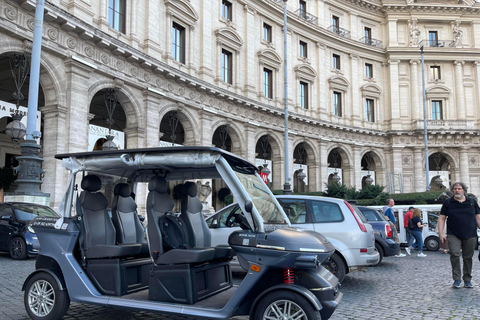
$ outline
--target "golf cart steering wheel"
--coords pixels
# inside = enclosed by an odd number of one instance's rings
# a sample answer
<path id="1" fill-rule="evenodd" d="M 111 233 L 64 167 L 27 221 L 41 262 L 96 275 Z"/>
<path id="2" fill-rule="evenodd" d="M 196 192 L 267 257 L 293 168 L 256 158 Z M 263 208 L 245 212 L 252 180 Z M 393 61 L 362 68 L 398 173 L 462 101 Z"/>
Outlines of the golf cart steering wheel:
<path id="1" fill-rule="evenodd" d="M 238 209 L 240 210 L 233 210 L 231 211 L 226 219 L 225 223 L 227 227 L 234 227 L 235 223 L 238 223 L 239 225 L 243 230 L 250 229 L 250 227 L 246 218 L 243 214 L 242 210 Z"/>

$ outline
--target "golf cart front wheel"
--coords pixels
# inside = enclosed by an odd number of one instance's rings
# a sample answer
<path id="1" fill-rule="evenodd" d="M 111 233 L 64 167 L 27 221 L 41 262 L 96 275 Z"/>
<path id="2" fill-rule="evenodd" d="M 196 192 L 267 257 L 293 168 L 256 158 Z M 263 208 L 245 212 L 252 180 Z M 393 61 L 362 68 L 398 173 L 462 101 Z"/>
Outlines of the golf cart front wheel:
<path id="1" fill-rule="evenodd" d="M 313 307 L 310 302 L 300 295 L 294 292 L 281 290 L 277 292 L 270 293 L 263 298 L 262 299 L 257 306 L 252 320 L 281 320 L 286 319 L 309 320 L 321 320 L 320 312 Z"/>
<path id="2" fill-rule="evenodd" d="M 66 290 L 61 290 L 53 277 L 47 273 L 38 273 L 29 280 L 25 289 L 24 304 L 27 312 L 31 319 L 36 320 L 54 320 L 61 319 L 67 311 L 70 303 L 70 299 Z"/>

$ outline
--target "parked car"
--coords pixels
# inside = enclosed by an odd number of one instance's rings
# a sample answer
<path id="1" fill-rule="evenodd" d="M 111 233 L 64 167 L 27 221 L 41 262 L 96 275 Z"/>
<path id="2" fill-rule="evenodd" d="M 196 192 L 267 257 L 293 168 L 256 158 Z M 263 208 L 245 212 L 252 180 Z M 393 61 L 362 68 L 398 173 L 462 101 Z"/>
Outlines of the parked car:
<path id="1" fill-rule="evenodd" d="M 37 255 L 39 248 L 37 237 L 34 230 L 30 225 L 31 220 L 37 216 L 46 217 L 59 217 L 61 216 L 49 207 L 31 203 L 13 202 L 7 202 L 5 203 L 0 203 L 0 250 L 9 252 L 11 258 L 18 260 L 25 259 L 30 255 Z"/>
<path id="2" fill-rule="evenodd" d="M 342 282 L 347 274 L 354 271 L 365 270 L 365 267 L 376 265 L 379 261 L 380 255 L 375 248 L 375 239 L 373 229 L 361 212 L 356 206 L 340 199 L 323 197 L 305 196 L 290 196 L 276 195 L 277 199 L 282 206 L 293 226 L 316 231 L 324 235 L 335 246 L 335 252 L 322 265 L 328 269 Z M 241 209 L 234 203 L 220 210 L 206 221 L 212 231 L 212 245 L 226 244 L 230 233 L 235 230 L 240 230 L 238 226 L 227 228 L 227 218 L 232 215 L 242 214 Z"/>
<path id="3" fill-rule="evenodd" d="M 387 257 L 397 255 L 400 250 L 400 245 L 397 234 L 396 230 L 392 227 L 383 214 L 376 210 L 368 207 L 358 206 L 358 208 L 363 214 L 369 224 L 373 227 L 375 236 L 375 249 L 379 252 L 380 258 L 378 264 L 383 260 L 383 257 Z"/>

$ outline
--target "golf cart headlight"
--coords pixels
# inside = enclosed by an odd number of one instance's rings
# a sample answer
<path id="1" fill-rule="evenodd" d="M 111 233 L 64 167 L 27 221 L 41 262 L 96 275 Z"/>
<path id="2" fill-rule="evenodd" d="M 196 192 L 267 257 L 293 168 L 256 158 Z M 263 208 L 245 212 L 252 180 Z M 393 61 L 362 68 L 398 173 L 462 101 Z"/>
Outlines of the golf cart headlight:
<path id="1" fill-rule="evenodd" d="M 35 234 L 35 232 L 31 225 L 28 225 L 27 229 L 30 233 Z"/>

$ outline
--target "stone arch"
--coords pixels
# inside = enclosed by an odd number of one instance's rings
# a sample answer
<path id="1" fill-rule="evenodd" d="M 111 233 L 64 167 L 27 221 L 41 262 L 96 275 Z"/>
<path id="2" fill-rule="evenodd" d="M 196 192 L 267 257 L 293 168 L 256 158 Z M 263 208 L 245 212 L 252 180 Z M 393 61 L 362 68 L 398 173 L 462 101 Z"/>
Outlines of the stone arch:
<path id="1" fill-rule="evenodd" d="M 385 181 L 386 174 L 385 157 L 379 152 L 377 150 L 368 148 L 369 149 L 362 150 L 360 157 L 361 161 L 363 160 L 364 156 L 368 153 L 370 153 L 375 164 L 375 168 L 371 171 L 375 171 L 375 184 L 385 186 L 386 184 L 386 179 Z"/>
<path id="2" fill-rule="evenodd" d="M 109 88 L 113 88 L 116 90 L 118 101 L 121 105 L 124 111 L 126 118 L 126 129 L 130 129 L 137 128 L 143 121 L 142 117 L 141 104 L 138 100 L 135 94 L 133 94 L 129 88 L 123 85 L 123 82 L 119 81 L 111 80 L 101 80 L 91 85 L 87 92 L 88 97 L 87 101 L 92 101 L 93 97 L 100 91 Z"/>
<path id="3" fill-rule="evenodd" d="M 284 155 L 284 151 L 283 136 L 280 136 L 277 132 L 263 129 L 256 132 L 254 138 L 255 143 L 257 143 L 261 137 L 268 134 L 269 136 L 269 142 L 272 148 L 272 154 L 271 158 L 272 162 L 272 168 L 270 168 L 272 172 L 272 189 L 276 190 L 281 188 L 283 178 L 284 170 L 283 171 L 285 158 Z"/>
<path id="4" fill-rule="evenodd" d="M 319 174 L 319 169 L 317 164 L 317 160 L 319 157 L 318 151 L 314 143 L 310 139 L 306 139 L 301 137 L 299 137 L 294 140 L 293 145 L 292 156 L 297 148 L 302 142 L 305 149 L 306 157 L 304 163 L 307 167 L 308 187 L 307 185 L 304 191 L 316 191 L 319 186 L 317 186 L 316 178 Z M 298 178 L 297 177 L 294 171 L 294 179 Z M 297 181 L 298 180 L 294 180 L 294 186 Z"/>
<path id="5" fill-rule="evenodd" d="M 229 129 L 228 134 L 232 140 L 232 147 L 231 152 L 237 155 L 244 157 L 243 147 L 245 142 L 244 137 L 240 132 L 245 132 L 239 126 L 238 124 L 230 121 L 224 120 L 219 120 L 214 122 L 212 126 L 212 135 L 211 139 L 213 139 L 213 135 L 220 126 L 225 125 Z M 237 142 L 238 143 L 234 143 L 234 141 Z"/>
<path id="6" fill-rule="evenodd" d="M 335 144 L 327 148 L 327 160 L 331 152 L 336 148 L 341 158 L 341 162 L 342 174 L 343 175 L 342 180 L 343 184 L 347 186 L 352 186 L 354 183 L 353 177 L 354 171 L 354 165 L 352 160 L 353 158 L 351 151 L 343 146 L 338 144 Z"/>
<path id="7" fill-rule="evenodd" d="M 195 119 L 195 117 L 190 110 L 180 103 L 167 104 L 167 105 L 163 107 L 159 113 L 159 118 L 161 122 L 164 116 L 171 111 L 178 110 L 178 117 L 184 129 L 185 137 L 183 144 L 192 146 L 198 144 L 199 140 L 198 138 L 200 135 L 199 125 Z M 158 129 L 160 133 L 160 122 Z"/>

